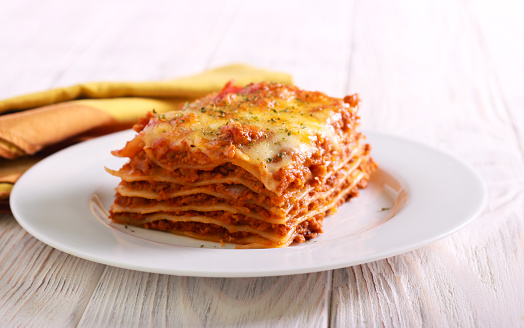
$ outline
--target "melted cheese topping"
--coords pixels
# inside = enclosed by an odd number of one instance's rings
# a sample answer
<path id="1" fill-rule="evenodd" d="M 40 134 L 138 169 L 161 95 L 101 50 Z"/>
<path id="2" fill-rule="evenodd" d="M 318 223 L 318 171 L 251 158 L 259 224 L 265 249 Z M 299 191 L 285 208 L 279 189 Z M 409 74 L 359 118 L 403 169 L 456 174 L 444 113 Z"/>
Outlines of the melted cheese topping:
<path id="1" fill-rule="evenodd" d="M 219 163 L 225 161 L 250 163 L 252 167 L 244 167 L 262 181 L 268 189 L 275 190 L 275 185 L 270 179 L 278 170 L 292 166 L 297 158 L 304 160 L 318 150 L 317 142 L 325 140 L 329 141 L 334 149 L 338 149 L 341 139 L 335 128 L 342 118 L 342 112 L 354 112 L 355 109 L 341 99 L 328 97 L 322 93 L 304 91 L 292 86 L 285 86 L 273 83 L 259 83 L 240 88 L 228 84 L 220 93 L 210 95 L 204 98 L 183 106 L 178 110 L 159 115 L 152 119 L 142 132 L 142 139 L 146 149 L 157 149 L 160 142 L 167 142 L 168 149 L 180 149 L 185 147 L 188 152 L 200 152 L 206 155 L 211 162 Z"/>

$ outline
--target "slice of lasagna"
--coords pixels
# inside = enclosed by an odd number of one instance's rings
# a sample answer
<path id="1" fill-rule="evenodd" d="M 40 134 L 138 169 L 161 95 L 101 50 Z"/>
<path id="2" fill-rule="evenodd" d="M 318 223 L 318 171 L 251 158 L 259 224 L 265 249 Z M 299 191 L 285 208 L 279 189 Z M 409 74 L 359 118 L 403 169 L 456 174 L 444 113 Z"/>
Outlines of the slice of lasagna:
<path id="1" fill-rule="evenodd" d="M 212 94 L 169 113 L 162 114 L 150 113 L 134 127 L 138 134 L 122 149 L 112 153 L 117 156 L 131 159 L 119 171 L 107 171 L 123 180 L 116 189 L 116 198 L 110 210 L 110 218 L 115 222 L 168 232 L 209 241 L 235 244 L 239 247 L 252 248 L 281 247 L 311 239 L 321 232 L 323 218 L 336 210 L 337 206 L 358 195 L 359 188 L 364 188 L 376 166 L 370 155 L 370 146 L 366 144 L 362 133 L 358 132 L 358 97 L 354 95 L 341 99 L 329 97 L 320 92 L 308 92 L 293 86 L 264 82 L 241 87 L 228 83 L 221 92 Z"/>

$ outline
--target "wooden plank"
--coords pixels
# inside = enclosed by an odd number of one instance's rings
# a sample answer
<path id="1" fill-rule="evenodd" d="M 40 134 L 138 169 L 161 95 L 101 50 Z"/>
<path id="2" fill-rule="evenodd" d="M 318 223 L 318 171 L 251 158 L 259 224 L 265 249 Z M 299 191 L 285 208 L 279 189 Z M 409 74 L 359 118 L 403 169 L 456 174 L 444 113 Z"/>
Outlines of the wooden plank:
<path id="1" fill-rule="evenodd" d="M 238 61 L 288 72 L 294 76 L 295 82 L 299 87 L 310 90 L 320 90 L 332 96 L 344 97 L 347 86 L 351 41 L 353 1 L 333 1 L 322 3 L 315 1 L 286 1 L 273 0 L 269 1 L 243 1 L 234 19 L 211 59 L 210 66 L 222 65 L 232 61 Z"/>
<path id="2" fill-rule="evenodd" d="M 8 97 L 32 91 L 37 91 L 60 85 L 59 77 L 63 73 L 63 69 L 70 65 L 72 60 L 86 49 L 98 36 L 102 35 L 111 21 L 116 21 L 109 14 L 107 6 L 100 7 L 89 1 L 78 1 L 73 4 L 57 0 L 25 4 L 21 10 L 8 3 L 2 3 L 2 7 L 8 12 L 14 10 L 13 14 L 3 20 L 0 38 L 7 45 L 0 54 L 3 79 L 0 80 L 0 98 Z M 78 76 L 78 81 L 84 81 L 82 76 Z M 98 70 L 89 70 L 89 75 Z"/>
<path id="3" fill-rule="evenodd" d="M 38 241 L 22 229 L 10 215 L 0 214 L 0 280 L 0 326 L 5 327 L 21 326 L 26 327 L 63 327 L 76 325 L 103 271 L 104 266 L 78 258 L 56 250 Z"/>
<path id="4" fill-rule="evenodd" d="M 98 327 L 102 326 L 121 327 L 243 327 L 247 326 L 266 327 L 326 327 L 328 319 L 327 313 L 329 288 L 325 284 L 330 278 L 330 272 L 324 272 L 312 274 L 275 277 L 230 279 L 183 277 L 145 273 L 108 267 L 101 279 L 78 327 Z"/>
<path id="5" fill-rule="evenodd" d="M 73 62 L 60 68 L 64 73 L 56 83 L 63 84 L 70 84 L 76 81 L 103 80 L 145 80 L 168 79 L 201 72 L 205 68 L 211 54 L 216 46 L 217 41 L 230 23 L 230 18 L 234 11 L 236 1 L 220 2 L 197 1 L 192 3 L 178 2 L 151 2 L 135 0 L 127 2 L 124 10 L 118 1 L 109 6 L 103 20 L 98 23 L 100 27 L 89 35 L 94 39 L 88 44 L 84 44 L 85 50 L 75 53 Z"/>
<path id="6" fill-rule="evenodd" d="M 524 20 L 519 16 L 524 10 L 524 3 L 513 1 L 502 1 L 496 4 L 489 1 L 476 1 L 470 4 L 472 19 L 478 27 L 481 46 L 485 48 L 487 60 L 487 69 L 496 70 L 495 86 L 503 96 L 504 106 L 512 123 L 511 127 L 519 141 L 519 148 L 524 160 L 524 113 L 522 109 L 524 105 L 524 95 L 521 88 L 524 83 L 524 46 L 522 40 L 524 33 Z"/>
<path id="7" fill-rule="evenodd" d="M 361 93 L 364 102 L 361 114 L 364 126 L 407 136 L 455 154 L 475 168 L 485 181 L 490 191 L 490 199 L 483 213 L 464 229 L 441 241 L 407 254 L 334 272 L 330 324 L 335 327 L 351 324 L 358 326 L 488 326 L 492 325 L 513 326 L 522 324 L 524 287 L 515 280 L 524 274 L 522 190 L 524 170 L 518 139 L 506 108 L 503 87 L 497 88 L 497 71 L 491 68 L 478 26 L 467 4 L 452 2 L 428 3 L 363 1 L 357 3 L 355 11 L 355 34 L 349 89 Z"/>
<path id="8" fill-rule="evenodd" d="M 178 2 L 167 3 L 136 0 L 127 1 L 125 6 L 113 1 L 78 1 L 74 3 L 64 3 L 60 0 L 53 0 L 43 3 L 32 3 L 20 9 L 8 3 L 0 4 L 0 12 L 14 13 L 3 21 L 0 36 L 7 46 L 0 53 L 0 71 L 3 77 L 0 81 L 0 99 L 29 92 L 90 81 L 109 80 L 134 80 L 141 81 L 173 78 L 195 73 L 205 69 L 210 57 L 230 22 L 230 17 L 235 11 L 236 1 L 220 2 L 197 1 L 192 3 Z"/>

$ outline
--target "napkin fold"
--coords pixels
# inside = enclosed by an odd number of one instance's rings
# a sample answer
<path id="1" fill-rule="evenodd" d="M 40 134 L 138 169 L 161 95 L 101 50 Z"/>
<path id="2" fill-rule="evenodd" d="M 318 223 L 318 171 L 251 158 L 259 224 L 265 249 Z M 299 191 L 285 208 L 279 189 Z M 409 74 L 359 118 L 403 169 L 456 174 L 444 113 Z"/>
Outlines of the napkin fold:
<path id="1" fill-rule="evenodd" d="M 22 174 L 24 172 L 33 165 L 41 159 L 41 157 L 28 157 L 26 158 L 21 158 L 13 161 L 5 159 L 0 159 L 0 200 L 8 198 L 14 184 Z M 0 202 L 0 213 L 2 213 L 2 205 Z"/>
<path id="2" fill-rule="evenodd" d="M 96 82 L 81 84 L 18 96 L 0 101 L 0 156 L 9 160 L 0 160 L 0 199 L 8 197 L 13 184 L 21 174 L 41 157 L 24 158 L 38 152 L 47 147 L 60 143 L 93 130 L 98 135 L 131 127 L 138 119 L 153 109 L 157 112 L 165 112 L 176 109 L 181 104 L 203 96 L 211 92 L 218 91 L 230 80 L 235 80 L 236 85 L 245 85 L 252 82 L 269 81 L 291 84 L 293 79 L 289 74 L 262 69 L 242 64 L 234 64 L 206 71 L 199 74 L 166 81 L 134 82 Z"/>

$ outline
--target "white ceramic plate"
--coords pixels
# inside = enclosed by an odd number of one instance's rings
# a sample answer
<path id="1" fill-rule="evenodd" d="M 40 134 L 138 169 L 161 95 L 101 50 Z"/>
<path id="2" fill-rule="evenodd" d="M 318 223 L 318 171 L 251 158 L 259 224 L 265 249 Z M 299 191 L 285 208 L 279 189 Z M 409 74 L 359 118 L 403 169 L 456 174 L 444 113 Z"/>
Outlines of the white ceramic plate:
<path id="1" fill-rule="evenodd" d="M 20 225 L 37 239 L 64 252 L 96 262 L 129 269 L 166 274 L 215 277 L 246 277 L 294 274 L 328 270 L 369 262 L 406 252 L 438 240 L 461 228 L 478 214 L 486 200 L 486 190 L 480 178 L 468 167 L 452 156 L 418 143 L 392 136 L 370 131 L 365 134 L 373 148 L 372 155 L 379 164 L 380 169 L 359 197 L 340 207 L 338 212 L 324 219 L 324 233 L 309 242 L 278 249 L 227 249 L 218 244 L 203 242 L 170 234 L 114 224 L 98 214 L 96 201 L 108 210 L 114 196 L 113 190 L 119 180 L 105 172 L 104 167 L 119 168 L 125 161 L 112 156 L 109 151 L 122 148 L 133 135 L 134 131 L 124 131 L 72 146 L 41 161 L 22 176 L 13 188 L 11 196 L 11 208 Z"/>

